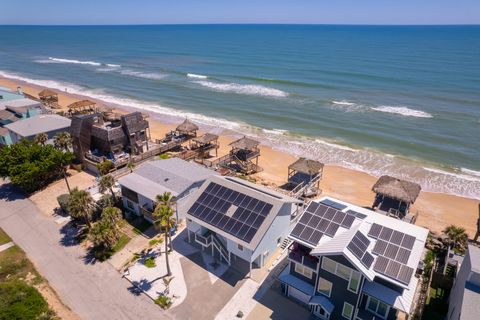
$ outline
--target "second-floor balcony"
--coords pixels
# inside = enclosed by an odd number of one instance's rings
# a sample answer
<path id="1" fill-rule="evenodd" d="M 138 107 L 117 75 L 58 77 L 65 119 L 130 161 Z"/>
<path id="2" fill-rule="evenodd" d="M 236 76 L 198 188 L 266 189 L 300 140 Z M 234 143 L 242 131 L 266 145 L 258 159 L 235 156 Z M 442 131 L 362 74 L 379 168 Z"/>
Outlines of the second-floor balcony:
<path id="1" fill-rule="evenodd" d="M 310 255 L 310 253 L 311 249 L 294 242 L 289 248 L 289 253 L 288 258 L 293 261 L 297 263 L 299 263 L 315 271 L 317 270 L 318 261 L 319 261 L 317 257 L 313 256 Z"/>

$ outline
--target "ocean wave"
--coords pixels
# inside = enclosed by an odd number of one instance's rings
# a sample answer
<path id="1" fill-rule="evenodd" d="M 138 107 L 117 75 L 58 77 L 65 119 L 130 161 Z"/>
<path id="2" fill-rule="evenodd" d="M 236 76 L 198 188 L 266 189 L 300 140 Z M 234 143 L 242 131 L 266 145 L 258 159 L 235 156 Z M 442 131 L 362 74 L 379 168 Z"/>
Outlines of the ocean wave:
<path id="1" fill-rule="evenodd" d="M 105 66 L 114 68 L 118 68 L 122 66 L 118 64 L 115 64 L 103 63 L 92 61 L 86 61 L 70 59 L 58 58 L 52 57 L 47 58 L 49 59 L 43 60 L 35 60 L 35 62 L 40 63 L 50 63 L 71 64 L 78 64 L 82 65 L 99 66 Z"/>
<path id="2" fill-rule="evenodd" d="M 376 111 L 388 113 L 397 114 L 404 116 L 416 117 L 423 118 L 431 118 L 434 116 L 426 112 L 419 110 L 413 109 L 406 107 L 383 106 L 378 106 L 380 107 L 371 107 L 371 109 Z"/>
<path id="3" fill-rule="evenodd" d="M 212 89 L 216 91 L 225 92 L 231 92 L 239 94 L 265 96 L 282 98 L 288 96 L 288 93 L 285 92 L 278 89 L 271 88 L 258 85 L 248 85 L 233 83 L 218 83 L 207 81 L 192 81 L 195 83 L 208 88 Z"/>
<path id="4" fill-rule="evenodd" d="M 91 90 L 68 83 L 62 83 L 50 80 L 31 79 L 14 73 L 0 71 L 0 77 L 8 78 L 63 91 L 65 88 L 70 93 L 82 95 L 114 105 L 121 107 L 151 112 L 153 117 L 157 114 L 162 116 L 163 122 L 170 117 L 176 121 L 186 116 L 200 125 L 220 133 L 220 128 L 229 129 L 241 135 L 247 134 L 267 145 L 279 150 L 298 156 L 306 157 L 320 161 L 326 164 L 338 165 L 368 173 L 378 177 L 387 173 L 393 176 L 419 183 L 425 191 L 448 193 L 480 200 L 480 172 L 463 168 L 456 172 L 452 172 L 420 166 L 416 163 L 393 155 L 387 155 L 370 149 L 354 149 L 329 141 L 288 135 L 281 129 L 266 129 L 256 128 L 244 123 L 231 121 L 216 117 L 210 117 L 200 114 L 185 112 L 176 108 L 165 107 L 157 103 L 115 96 L 100 90 Z"/>
<path id="5" fill-rule="evenodd" d="M 163 79 L 168 76 L 166 74 L 156 73 L 148 73 L 130 70 L 128 69 L 124 70 L 121 70 L 120 72 L 121 74 L 135 77 L 140 78 L 155 80 L 159 80 Z"/>
<path id="6" fill-rule="evenodd" d="M 332 100 L 332 104 L 336 105 L 345 106 L 355 106 L 356 104 L 352 102 L 349 102 L 345 100 L 338 101 Z"/>
<path id="7" fill-rule="evenodd" d="M 187 77 L 191 78 L 202 79 L 206 79 L 209 78 L 205 75 L 203 75 L 197 74 L 189 73 L 188 72 Z"/>

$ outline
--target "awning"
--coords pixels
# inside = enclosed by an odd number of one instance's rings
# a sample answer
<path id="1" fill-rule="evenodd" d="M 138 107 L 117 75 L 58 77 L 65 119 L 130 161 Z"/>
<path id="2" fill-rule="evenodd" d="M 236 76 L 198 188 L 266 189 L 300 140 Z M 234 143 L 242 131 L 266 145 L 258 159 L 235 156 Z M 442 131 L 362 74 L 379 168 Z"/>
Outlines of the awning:
<path id="1" fill-rule="evenodd" d="M 410 313 L 410 308 L 413 301 L 409 301 L 409 295 L 402 296 L 402 294 L 379 283 L 372 281 L 365 281 L 362 292 L 366 294 L 379 300 L 391 306 L 396 309 L 406 313 Z M 410 290 L 404 289 L 408 292 Z M 413 294 L 412 299 L 413 300 Z"/>
<path id="2" fill-rule="evenodd" d="M 310 299 L 309 304 L 318 305 L 319 305 L 324 309 L 330 314 L 332 313 L 334 308 L 334 304 L 326 297 L 322 295 L 315 295 Z"/>
<path id="3" fill-rule="evenodd" d="M 289 267 L 287 266 L 282 272 L 278 278 L 279 280 L 280 281 L 299 290 L 308 295 L 312 295 L 314 292 L 314 286 L 300 279 L 289 273 Z"/>

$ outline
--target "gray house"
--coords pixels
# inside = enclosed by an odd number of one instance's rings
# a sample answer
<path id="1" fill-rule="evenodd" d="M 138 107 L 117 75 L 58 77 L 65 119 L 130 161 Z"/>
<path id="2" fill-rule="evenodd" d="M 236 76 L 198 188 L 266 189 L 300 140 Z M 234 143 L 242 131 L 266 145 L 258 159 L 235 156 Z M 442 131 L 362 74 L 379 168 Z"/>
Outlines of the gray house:
<path id="1" fill-rule="evenodd" d="M 461 265 L 449 298 L 449 308 L 447 318 L 449 320 L 475 320 L 480 318 L 480 248 L 469 244 L 467 254 Z"/>
<path id="2" fill-rule="evenodd" d="M 152 213 L 155 207 L 155 200 L 156 196 L 165 192 L 170 192 L 177 200 L 177 205 L 180 209 L 190 194 L 201 186 L 204 181 L 211 176 L 217 173 L 195 163 L 188 162 L 177 158 L 149 161 L 129 174 L 119 179 L 124 207 L 131 213 L 138 216 L 142 216 L 148 221 L 153 223 Z M 181 219 L 185 216 L 181 214 L 177 217 Z M 177 210 L 178 214 L 182 210 Z"/>
<path id="3" fill-rule="evenodd" d="M 263 267 L 288 234 L 292 219 L 296 214 L 303 203 L 295 199 L 253 183 L 238 178 L 215 176 L 211 176 L 195 194 L 191 196 L 186 207 L 187 226 L 189 242 L 194 242 L 201 246 L 209 253 L 230 265 L 234 264 L 241 270 L 249 270 Z"/>
<path id="4" fill-rule="evenodd" d="M 41 114 L 36 116 L 35 116 L 11 123 L 4 126 L 9 132 L 11 143 L 16 143 L 23 138 L 32 139 L 37 135 L 41 133 L 46 133 L 49 139 L 53 139 L 56 134 L 62 132 L 69 132 L 70 128 L 71 120 L 65 117 L 54 114 Z"/>
<path id="5" fill-rule="evenodd" d="M 295 226 L 289 236 L 293 242 L 289 249 L 289 263 L 279 276 L 283 293 L 289 297 L 303 304 L 316 316 L 322 319 L 359 319 L 363 320 L 384 319 L 396 319 L 402 313 L 406 319 L 414 308 L 416 289 L 419 281 L 415 274 L 422 256 L 429 230 L 341 201 L 325 197 L 318 201 L 312 201 Z"/>

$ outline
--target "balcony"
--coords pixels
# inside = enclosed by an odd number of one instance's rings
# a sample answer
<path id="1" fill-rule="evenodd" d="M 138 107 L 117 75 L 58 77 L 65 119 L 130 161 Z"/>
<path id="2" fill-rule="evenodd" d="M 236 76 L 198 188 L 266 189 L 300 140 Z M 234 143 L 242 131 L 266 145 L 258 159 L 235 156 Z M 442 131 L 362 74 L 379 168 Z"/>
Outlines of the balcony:
<path id="1" fill-rule="evenodd" d="M 143 215 L 147 220 L 153 221 L 155 220 L 153 216 L 153 212 L 148 208 L 145 206 L 141 208 L 141 212 Z"/>
<path id="2" fill-rule="evenodd" d="M 289 248 L 289 253 L 288 258 L 293 261 L 297 263 L 299 263 L 315 271 L 317 270 L 318 260 L 318 258 L 310 255 L 310 253 L 311 249 L 294 242 Z"/>

